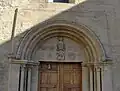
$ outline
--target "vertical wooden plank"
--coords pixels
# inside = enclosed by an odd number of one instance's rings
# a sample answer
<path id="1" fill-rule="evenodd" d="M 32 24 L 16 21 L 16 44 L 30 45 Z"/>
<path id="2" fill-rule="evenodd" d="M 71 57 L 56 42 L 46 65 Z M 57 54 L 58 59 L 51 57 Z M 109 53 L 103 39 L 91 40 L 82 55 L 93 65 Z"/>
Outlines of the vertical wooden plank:
<path id="1" fill-rule="evenodd" d="M 63 70 L 64 66 L 62 62 L 60 65 L 60 91 L 64 91 L 64 85 L 63 81 L 64 83 L 64 77 L 63 79 L 64 75 L 63 72 L 64 68 Z"/>
<path id="2" fill-rule="evenodd" d="M 47 91 L 47 89 L 45 88 L 41 88 L 40 91 Z"/>
<path id="3" fill-rule="evenodd" d="M 61 90 L 60 89 L 60 65 L 57 66 L 58 70 L 57 73 L 58 71 L 58 77 L 57 75 L 58 79 L 57 86 L 57 91 Z"/>
<path id="4" fill-rule="evenodd" d="M 80 91 L 82 91 L 82 67 L 80 62 L 80 77 L 81 75 L 80 79 L 81 77 L 80 82 Z"/>

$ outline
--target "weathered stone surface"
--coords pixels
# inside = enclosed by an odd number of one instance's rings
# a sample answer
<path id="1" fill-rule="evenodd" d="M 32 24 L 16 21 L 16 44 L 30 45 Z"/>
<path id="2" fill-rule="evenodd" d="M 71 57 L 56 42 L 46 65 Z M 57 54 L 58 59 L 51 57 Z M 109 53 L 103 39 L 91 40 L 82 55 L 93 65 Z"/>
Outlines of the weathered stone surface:
<path id="1" fill-rule="evenodd" d="M 44 21 L 60 20 L 64 20 L 78 23 L 86 26 L 92 30 L 96 35 L 99 40 L 100 38 L 100 40 L 104 47 L 107 55 L 108 56 L 114 59 L 115 62 L 113 71 L 114 75 L 112 79 L 114 80 L 112 86 L 113 84 L 113 91 L 119 91 L 120 89 L 120 80 L 119 78 L 120 74 L 119 69 L 120 63 L 116 64 L 115 61 L 120 62 L 120 12 L 120 1 L 118 0 L 85 0 L 77 5 L 73 4 L 51 3 L 45 3 L 45 0 L 1 0 L 0 3 L 0 91 L 6 91 L 9 89 L 8 86 L 8 70 L 9 68 L 7 54 L 11 52 L 11 42 L 10 40 L 12 27 L 14 12 L 15 8 L 18 8 L 18 14 L 16 28 L 15 35 L 16 37 L 14 38 L 15 42 L 14 50 L 15 54 L 21 40 L 26 32 L 32 27 L 34 27 L 38 24 L 42 23 Z M 11 91 L 16 91 L 17 87 L 15 82 L 12 85 Z M 18 75 L 18 73 L 14 70 L 13 69 L 13 73 Z M 14 69 L 18 69 L 17 65 Z M 18 80 L 17 76 L 16 78 L 16 82 Z"/>

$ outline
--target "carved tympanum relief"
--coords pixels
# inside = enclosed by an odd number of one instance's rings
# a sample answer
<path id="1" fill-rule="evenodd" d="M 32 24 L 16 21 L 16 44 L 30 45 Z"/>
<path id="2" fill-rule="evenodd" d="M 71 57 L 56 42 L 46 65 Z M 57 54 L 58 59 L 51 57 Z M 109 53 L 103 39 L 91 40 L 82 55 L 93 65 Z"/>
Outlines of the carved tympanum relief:
<path id="1" fill-rule="evenodd" d="M 66 47 L 64 42 L 64 38 L 62 37 L 57 37 L 57 43 L 56 47 L 57 45 L 56 52 L 57 52 L 56 55 L 56 59 L 59 60 L 65 60 L 65 54 L 66 48 L 64 47 Z"/>
<path id="2" fill-rule="evenodd" d="M 84 47 L 79 45 L 75 42 L 74 41 L 67 38 L 61 37 L 56 37 L 52 38 L 45 42 L 43 45 L 39 47 L 35 54 L 35 55 L 34 59 L 37 60 L 47 61 L 45 60 L 50 61 L 57 61 L 55 60 L 63 61 L 67 61 L 71 62 L 74 61 L 78 62 L 79 60 L 79 62 L 84 60 Z"/>

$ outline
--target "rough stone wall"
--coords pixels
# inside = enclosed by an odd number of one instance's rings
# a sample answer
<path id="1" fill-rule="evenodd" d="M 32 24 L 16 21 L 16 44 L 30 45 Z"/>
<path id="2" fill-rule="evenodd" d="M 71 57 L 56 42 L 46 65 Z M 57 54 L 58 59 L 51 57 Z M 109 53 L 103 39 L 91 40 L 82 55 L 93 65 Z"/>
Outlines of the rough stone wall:
<path id="1" fill-rule="evenodd" d="M 24 32 L 28 31 L 31 27 L 35 26 L 35 25 L 44 21 L 61 20 L 65 20 L 71 22 L 76 22 L 76 23 L 85 25 L 93 31 L 98 37 L 104 46 L 107 55 L 112 58 L 114 63 L 113 68 L 113 72 L 112 76 L 113 80 L 113 91 L 119 91 L 120 89 L 120 78 L 119 80 L 120 74 L 119 70 L 120 68 L 120 36 L 120 29 L 119 31 L 120 25 L 119 27 L 120 21 L 120 10 L 119 12 L 120 6 L 120 1 L 118 0 L 85 0 L 77 5 L 73 4 L 52 3 L 46 3 L 45 4 L 46 0 L 0 0 L 0 60 L 0 91 L 7 91 L 8 85 L 8 67 L 9 69 L 7 54 L 10 53 L 11 49 L 11 43 L 10 39 L 12 27 L 14 11 L 16 7 L 17 8 L 19 9 L 18 12 L 16 30 L 16 34 L 15 32 L 16 37 L 14 38 L 15 42 L 15 52 L 19 44 L 19 42 L 24 35 Z M 17 90 L 16 85 L 14 86 L 14 85 L 11 87 L 16 89 L 10 91 L 15 91 Z M 13 68 L 13 72 L 14 74 L 14 70 Z"/>

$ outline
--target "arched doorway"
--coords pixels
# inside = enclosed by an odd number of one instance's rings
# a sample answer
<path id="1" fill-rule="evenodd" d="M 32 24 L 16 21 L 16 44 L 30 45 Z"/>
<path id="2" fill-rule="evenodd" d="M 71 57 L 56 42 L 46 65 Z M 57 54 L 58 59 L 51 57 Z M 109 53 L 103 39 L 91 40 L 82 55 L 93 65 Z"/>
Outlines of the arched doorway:
<path id="1" fill-rule="evenodd" d="M 62 79 L 66 78 L 61 74 L 64 74 L 64 70 L 66 69 L 60 69 L 60 73 L 58 70 L 60 68 L 64 68 L 64 65 L 66 68 L 68 64 L 69 66 L 68 65 L 69 70 L 71 66 L 72 70 L 71 73 L 69 73 L 66 75 L 70 74 L 79 73 L 79 75 L 76 75 L 69 79 L 68 87 L 71 86 L 78 86 L 75 88 L 76 87 L 70 88 L 70 89 L 74 91 L 100 91 L 100 78 L 96 68 L 95 68 L 94 64 L 90 65 L 92 66 L 87 66 L 86 64 L 92 63 L 97 63 L 105 57 L 104 55 L 104 51 L 100 43 L 97 39 L 95 35 L 87 28 L 84 26 L 79 25 L 71 23 L 65 23 L 65 21 L 63 22 L 52 22 L 52 24 L 45 25 L 45 27 L 42 26 L 42 28 L 30 31 L 26 34 L 21 43 L 18 49 L 17 56 L 19 58 L 29 60 L 39 61 L 43 61 L 39 66 L 40 67 L 35 68 L 35 67 L 28 71 L 30 73 L 28 76 L 28 78 L 32 80 L 30 84 L 29 82 L 29 88 L 31 88 L 31 91 L 37 91 L 40 89 L 44 88 L 43 91 L 46 91 L 47 88 L 48 91 L 49 84 L 48 85 L 49 80 L 45 81 L 46 80 L 42 80 L 47 86 L 43 85 L 43 83 L 40 83 L 40 79 L 41 80 L 39 76 L 40 74 L 40 69 L 41 65 L 45 65 L 45 63 L 43 62 L 47 62 L 47 69 L 45 68 L 47 72 L 47 77 L 43 79 L 47 79 L 50 77 L 54 77 L 52 76 L 48 76 L 51 71 L 50 72 L 49 67 L 52 71 L 51 66 L 55 63 L 57 63 L 56 66 L 57 67 L 55 72 L 61 75 L 60 77 L 54 76 L 57 78 L 57 83 L 56 89 L 59 88 L 59 90 L 57 91 L 64 91 L 64 87 L 66 87 L 66 82 L 65 82 L 60 79 L 64 78 Z M 75 65 L 80 65 L 75 67 L 78 67 L 79 71 L 80 72 L 74 71 L 74 64 Z M 82 78 L 77 80 L 79 81 L 75 81 L 75 76 L 80 78 L 81 77 Z M 41 74 L 43 73 L 44 75 L 44 71 L 42 71 Z M 71 47 L 72 45 L 72 49 L 68 49 Z M 58 45 L 59 43 L 60 45 L 60 46 Z M 64 48 L 63 49 L 59 49 L 62 48 Z M 66 50 L 64 50 L 65 47 Z M 65 64 L 66 62 L 67 64 L 67 65 Z M 59 78 L 60 81 L 58 81 Z M 72 51 L 75 50 L 77 51 Z M 51 52 L 53 53 L 48 53 Z"/>

